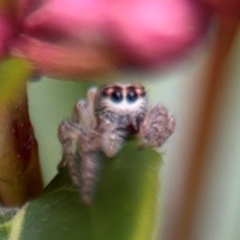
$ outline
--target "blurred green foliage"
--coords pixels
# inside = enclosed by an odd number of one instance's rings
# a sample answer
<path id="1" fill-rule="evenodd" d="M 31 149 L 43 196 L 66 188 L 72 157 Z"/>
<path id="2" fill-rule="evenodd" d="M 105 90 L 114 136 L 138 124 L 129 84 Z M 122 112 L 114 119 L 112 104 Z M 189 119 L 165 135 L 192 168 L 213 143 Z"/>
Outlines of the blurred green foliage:
<path id="1" fill-rule="evenodd" d="M 16 58 L 10 58 L 0 62 L 0 106 L 6 105 L 15 96 L 20 92 L 26 83 L 26 82 L 30 77 L 32 72 L 32 68 L 31 64 L 30 64 L 24 60 Z"/>
<path id="2" fill-rule="evenodd" d="M 34 240 L 50 240 L 54 239 L 63 240 L 107 240 L 111 239 L 120 240 L 148 240 L 152 239 L 156 221 L 158 206 L 159 186 L 158 182 L 159 176 L 159 169 L 162 161 L 160 155 L 155 151 L 149 148 L 143 149 L 139 149 L 136 141 L 129 141 L 119 154 L 114 159 L 108 159 L 101 154 L 102 172 L 96 190 L 96 196 L 91 206 L 84 205 L 79 199 L 79 195 L 78 190 L 73 187 L 69 178 L 67 169 L 63 169 L 52 181 L 46 188 L 40 197 L 28 204 L 9 220 L 9 215 L 0 217 L 0 236 L 6 236 L 6 239 L 18 239 L 25 240 L 29 239 Z"/>

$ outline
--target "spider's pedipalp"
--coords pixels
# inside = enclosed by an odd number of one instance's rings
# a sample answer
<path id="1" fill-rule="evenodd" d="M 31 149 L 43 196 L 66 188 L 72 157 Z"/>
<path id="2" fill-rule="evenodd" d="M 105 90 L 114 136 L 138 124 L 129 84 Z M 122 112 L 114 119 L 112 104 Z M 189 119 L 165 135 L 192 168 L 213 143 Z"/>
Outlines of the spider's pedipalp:
<path id="1" fill-rule="evenodd" d="M 140 128 L 139 135 L 140 140 L 142 146 L 159 147 L 163 145 L 167 139 L 173 132 L 175 128 L 175 121 L 174 117 L 170 114 L 169 114 L 167 110 L 164 106 L 160 105 L 157 105 L 149 111 L 145 118 L 143 123 Z"/>
<path id="2" fill-rule="evenodd" d="M 101 150 L 104 152 L 107 157 L 112 157 L 116 155 L 122 147 L 123 143 L 124 143 L 127 132 L 119 129 L 109 121 L 108 120 L 104 120 L 102 119 L 101 123 L 100 132 L 102 132 L 101 139 Z"/>

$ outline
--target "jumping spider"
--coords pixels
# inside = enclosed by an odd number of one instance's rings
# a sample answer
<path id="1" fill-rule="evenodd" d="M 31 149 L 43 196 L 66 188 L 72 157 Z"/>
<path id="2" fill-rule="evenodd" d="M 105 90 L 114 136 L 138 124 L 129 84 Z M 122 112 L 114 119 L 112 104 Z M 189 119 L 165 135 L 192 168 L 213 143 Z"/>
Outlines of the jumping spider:
<path id="1" fill-rule="evenodd" d="M 157 105 L 151 109 L 148 108 L 148 102 L 146 92 L 144 86 L 135 84 L 129 84 L 115 83 L 100 87 L 100 89 L 92 88 L 87 92 L 87 101 L 81 100 L 76 103 L 71 120 L 66 120 L 61 123 L 59 127 L 59 139 L 62 145 L 63 151 L 63 158 L 59 165 L 59 169 L 66 163 L 68 167 L 73 184 L 79 187 L 82 201 L 86 204 L 90 204 L 93 197 L 95 182 L 97 178 L 99 168 L 98 151 L 102 151 L 107 157 L 113 157 L 118 153 L 126 139 L 130 136 L 137 135 L 140 140 L 140 146 L 146 146 L 157 147 L 162 146 L 169 136 L 173 133 L 175 125 L 175 121 L 172 115 L 168 113 L 167 109 L 161 105 Z M 75 151 L 72 146 L 73 140 L 76 144 L 76 153 L 81 156 L 80 166 L 77 164 Z"/>

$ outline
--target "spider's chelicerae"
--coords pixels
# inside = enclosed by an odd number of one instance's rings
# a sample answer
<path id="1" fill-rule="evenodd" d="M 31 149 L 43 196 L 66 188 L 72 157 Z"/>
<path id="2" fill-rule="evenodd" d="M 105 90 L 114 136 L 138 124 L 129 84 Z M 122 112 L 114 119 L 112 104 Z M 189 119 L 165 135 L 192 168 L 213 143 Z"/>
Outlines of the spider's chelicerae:
<path id="1" fill-rule="evenodd" d="M 95 182 L 97 179 L 99 167 L 98 154 L 99 150 L 103 152 L 106 156 L 111 157 L 115 156 L 121 148 L 124 142 L 130 135 L 138 135 L 142 147 L 146 146 L 157 147 L 162 146 L 169 136 L 173 133 L 175 125 L 175 121 L 173 117 L 163 105 L 157 105 L 149 110 L 146 92 L 144 86 L 136 84 L 129 84 L 116 83 L 105 85 L 99 88 L 91 88 L 87 93 L 87 101 L 81 100 L 76 103 L 73 113 L 72 119 L 63 121 L 59 127 L 59 139 L 62 145 L 63 151 L 63 160 L 59 163 L 59 168 L 67 163 L 73 184 L 79 187 L 82 201 L 86 204 L 90 204 L 93 197 Z M 76 160 L 76 154 L 80 155 L 81 160 L 79 165 Z M 72 146 L 73 140 L 76 144 L 76 153 Z"/>

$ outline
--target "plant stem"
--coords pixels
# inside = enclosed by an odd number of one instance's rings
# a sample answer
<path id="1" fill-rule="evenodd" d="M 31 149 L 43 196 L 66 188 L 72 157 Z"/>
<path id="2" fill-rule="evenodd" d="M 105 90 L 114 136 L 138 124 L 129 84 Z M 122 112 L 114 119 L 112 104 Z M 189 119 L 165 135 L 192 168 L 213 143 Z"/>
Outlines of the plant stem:
<path id="1" fill-rule="evenodd" d="M 201 193 L 201 189 L 204 179 L 204 175 L 207 164 L 206 151 L 212 137 L 212 128 L 214 124 L 214 114 L 216 109 L 220 107 L 218 102 L 219 96 L 224 95 L 224 87 L 225 80 L 223 76 L 226 69 L 227 60 L 228 60 L 230 52 L 239 28 L 239 21 L 235 19 L 230 19 L 223 16 L 218 16 L 219 23 L 214 46 L 211 53 L 211 64 L 209 67 L 208 85 L 206 89 L 206 97 L 204 100 L 204 106 L 200 121 L 200 124 L 197 130 L 196 142 L 189 159 L 188 160 L 189 167 L 186 183 L 183 190 L 184 194 L 183 198 L 180 204 L 179 220 L 172 226 L 173 235 L 166 239 L 171 240 L 188 240 L 192 239 L 192 232 L 196 218 L 197 218 L 198 202 Z"/>
<path id="2" fill-rule="evenodd" d="M 38 145 L 35 138 L 33 129 L 29 118 L 27 94 L 26 89 L 26 84 L 17 92 L 11 101 L 4 105 L 0 105 L 0 180 L 0 197 L 1 203 L 5 206 L 18 206 L 24 204 L 25 202 L 38 196 L 43 188 L 43 183 L 40 169 L 38 151 Z"/>

